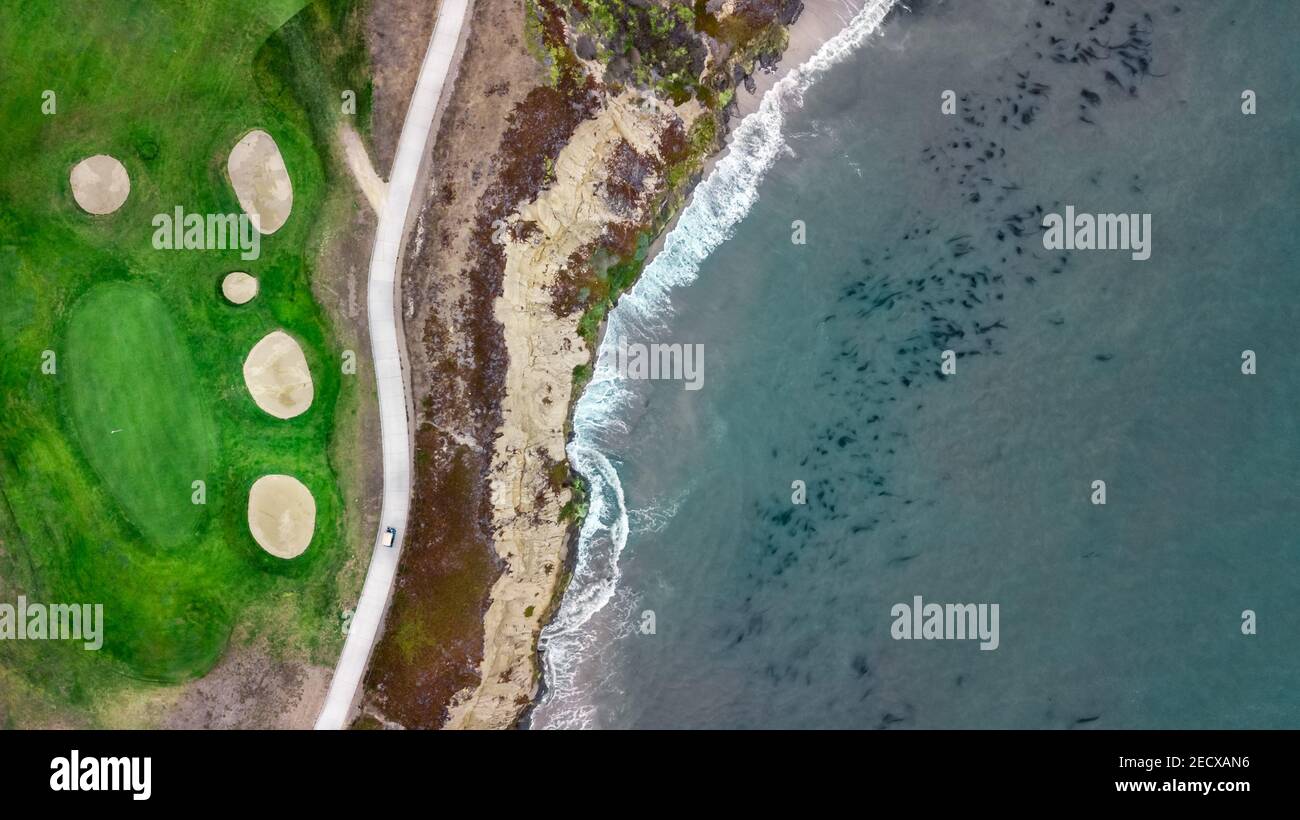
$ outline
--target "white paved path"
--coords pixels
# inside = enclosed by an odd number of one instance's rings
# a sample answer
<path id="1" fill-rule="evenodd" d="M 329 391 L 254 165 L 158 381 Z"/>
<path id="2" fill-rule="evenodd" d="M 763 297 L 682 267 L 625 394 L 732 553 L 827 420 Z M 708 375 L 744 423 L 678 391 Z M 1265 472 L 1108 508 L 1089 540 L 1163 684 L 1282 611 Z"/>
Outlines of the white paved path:
<path id="1" fill-rule="evenodd" d="M 405 119 L 388 184 L 387 199 L 379 219 L 370 263 L 368 293 L 369 325 L 378 392 L 382 437 L 383 499 L 378 531 L 363 589 L 324 705 L 316 723 L 316 729 L 346 729 L 346 725 L 374 645 L 394 581 L 408 517 L 411 491 L 411 444 L 395 296 L 395 285 L 402 241 L 422 159 L 426 153 L 435 114 L 456 49 L 470 0 L 442 0 L 435 27 Z M 399 539 L 391 549 L 381 546 L 381 537 L 388 526 L 396 527 Z"/>

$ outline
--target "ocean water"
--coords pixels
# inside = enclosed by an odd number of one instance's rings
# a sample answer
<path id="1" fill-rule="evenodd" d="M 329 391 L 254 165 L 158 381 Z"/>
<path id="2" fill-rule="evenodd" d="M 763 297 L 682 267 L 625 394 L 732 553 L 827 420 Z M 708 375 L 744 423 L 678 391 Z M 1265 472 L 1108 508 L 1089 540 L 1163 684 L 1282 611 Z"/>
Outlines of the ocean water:
<path id="1" fill-rule="evenodd" d="M 1285 2 L 913 2 L 877 25 L 884 1 L 869 8 L 739 128 L 732 155 L 720 162 L 637 287 L 613 313 L 595 380 L 578 405 L 570 457 L 592 484 L 592 512 L 583 528 L 575 575 L 558 616 L 543 634 L 546 692 L 531 717 L 532 727 L 1300 727 L 1300 369 L 1293 354 L 1300 251 L 1300 79 L 1294 47 L 1300 4 Z M 1070 205 L 1080 212 L 1151 214 L 1150 259 L 1120 251 L 1044 249 L 1041 219 Z M 998 604 L 999 647 L 987 652 L 972 640 L 894 640 L 892 607 L 920 595 L 926 602 Z M 619 378 L 611 353 L 622 342 L 703 344 L 703 386 Z M 940 373 L 942 351 L 956 353 L 956 374 Z M 958 113 L 941 112 L 942 92 L 952 89 Z M 1255 351 L 1257 373 L 1242 374 L 1244 350 Z M 792 504 L 793 481 L 806 483 L 806 504 Z M 1256 114 L 1242 114 L 1245 89 L 1255 92 Z M 1105 481 L 1106 504 L 1092 504 L 1096 480 Z M 1243 634 L 1244 611 L 1254 612 L 1255 634 Z M 807 243 L 791 241 L 798 219 Z"/>

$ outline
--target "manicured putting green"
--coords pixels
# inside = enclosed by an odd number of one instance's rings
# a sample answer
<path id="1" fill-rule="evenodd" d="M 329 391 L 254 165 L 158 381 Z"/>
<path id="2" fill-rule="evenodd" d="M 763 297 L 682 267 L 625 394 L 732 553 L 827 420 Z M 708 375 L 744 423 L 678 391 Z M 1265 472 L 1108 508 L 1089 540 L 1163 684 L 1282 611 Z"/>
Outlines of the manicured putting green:
<path id="1" fill-rule="evenodd" d="M 98 285 L 76 304 L 67 329 L 65 347 L 59 365 L 68 382 L 64 399 L 89 462 L 127 516 L 146 537 L 163 547 L 184 545 L 195 533 L 205 507 L 193 503 L 193 481 L 212 483 L 208 471 L 214 460 L 216 445 L 213 425 L 198 393 L 198 380 L 191 357 L 163 301 L 143 285 L 121 282 Z"/>

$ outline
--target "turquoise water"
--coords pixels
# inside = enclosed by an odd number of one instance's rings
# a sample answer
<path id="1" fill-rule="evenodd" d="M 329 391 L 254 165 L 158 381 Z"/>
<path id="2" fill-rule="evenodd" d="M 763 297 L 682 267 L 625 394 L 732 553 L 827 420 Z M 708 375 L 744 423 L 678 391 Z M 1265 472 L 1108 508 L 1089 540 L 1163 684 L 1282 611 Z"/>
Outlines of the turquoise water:
<path id="1" fill-rule="evenodd" d="M 913 2 L 860 46 L 836 51 L 794 85 L 809 86 L 740 128 L 741 149 L 719 166 L 638 288 L 616 311 L 606 340 L 704 344 L 704 388 L 687 392 L 680 381 L 622 381 L 605 365 L 578 408 L 571 457 L 595 487 L 574 580 L 556 622 L 544 633 L 547 691 L 531 720 L 534 727 L 1300 727 L 1300 538 L 1300 373 L 1292 354 L 1300 232 L 1300 103 L 1294 40 L 1300 5 L 1286 2 L 1061 4 Z M 1072 206 L 1090 213 L 1151 213 L 1151 259 L 1116 251 L 1045 251 L 1039 231 L 1042 215 Z M 929 602 L 999 604 L 1000 646 L 983 652 L 974 641 L 892 640 L 890 607 L 919 595 Z M 1241 114 L 1242 89 L 1257 93 L 1258 114 Z M 958 354 L 956 375 L 940 374 L 942 350 Z M 943 90 L 955 90 L 958 114 L 940 112 Z M 1258 374 L 1242 375 L 1242 351 L 1256 352 Z M 1094 480 L 1106 481 L 1106 505 L 1091 504 Z M 1243 610 L 1256 614 L 1258 634 L 1242 635 Z M 793 481 L 806 482 L 807 504 L 791 503 Z M 793 220 L 805 222 L 807 244 L 791 243 Z"/>

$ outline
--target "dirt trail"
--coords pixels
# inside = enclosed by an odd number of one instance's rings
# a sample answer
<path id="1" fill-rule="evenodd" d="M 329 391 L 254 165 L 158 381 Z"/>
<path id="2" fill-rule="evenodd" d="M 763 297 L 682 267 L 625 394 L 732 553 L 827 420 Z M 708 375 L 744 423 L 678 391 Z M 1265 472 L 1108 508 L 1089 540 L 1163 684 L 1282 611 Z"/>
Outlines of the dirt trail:
<path id="1" fill-rule="evenodd" d="M 376 215 L 382 215 L 387 194 L 388 186 L 379 176 L 374 167 L 363 141 L 353 126 L 345 123 L 339 127 L 338 137 L 343 147 L 345 161 L 352 176 Z"/>

